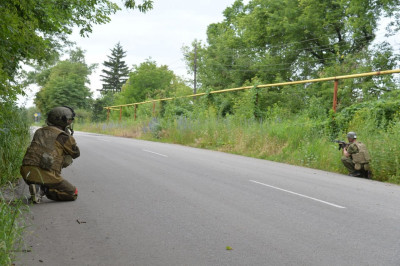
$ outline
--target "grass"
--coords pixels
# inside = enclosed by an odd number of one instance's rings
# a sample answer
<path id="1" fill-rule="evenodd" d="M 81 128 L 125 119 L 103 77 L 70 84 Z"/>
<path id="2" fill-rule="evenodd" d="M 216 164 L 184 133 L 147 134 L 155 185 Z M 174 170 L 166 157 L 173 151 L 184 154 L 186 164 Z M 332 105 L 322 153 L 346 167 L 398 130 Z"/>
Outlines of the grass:
<path id="1" fill-rule="evenodd" d="M 12 104 L 3 103 L 0 103 L 0 187 L 3 188 L 8 185 L 12 184 L 20 177 L 19 170 L 23 156 L 29 141 L 29 127 L 25 113 Z M 11 265 L 15 255 L 15 251 L 19 249 L 21 242 L 21 238 L 23 231 L 23 220 L 21 215 L 25 205 L 20 201 L 7 202 L 4 197 L 0 193 L 0 265 Z"/>
<path id="2" fill-rule="evenodd" d="M 20 201 L 6 202 L 1 202 L 0 205 L 0 265 L 12 265 L 12 262 L 15 258 L 15 252 L 20 250 L 22 243 L 22 235 L 24 231 L 24 223 L 22 214 L 24 209 L 26 206 Z"/>

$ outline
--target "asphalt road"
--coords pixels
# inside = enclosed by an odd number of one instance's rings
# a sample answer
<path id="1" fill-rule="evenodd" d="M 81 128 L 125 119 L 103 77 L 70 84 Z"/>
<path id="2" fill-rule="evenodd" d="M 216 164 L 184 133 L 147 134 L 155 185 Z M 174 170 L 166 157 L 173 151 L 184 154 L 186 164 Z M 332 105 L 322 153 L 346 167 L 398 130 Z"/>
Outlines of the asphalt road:
<path id="1" fill-rule="evenodd" d="M 49 200 L 31 207 L 31 224 L 25 236 L 27 252 L 19 253 L 16 265 L 242 265 L 400 265 L 400 186 L 393 185 L 305 168 L 217 152 L 174 145 L 77 132 L 75 137 L 81 150 L 81 156 L 68 168 L 63 171 L 63 176 L 79 188 L 79 199 L 74 202 L 53 202 Z"/>

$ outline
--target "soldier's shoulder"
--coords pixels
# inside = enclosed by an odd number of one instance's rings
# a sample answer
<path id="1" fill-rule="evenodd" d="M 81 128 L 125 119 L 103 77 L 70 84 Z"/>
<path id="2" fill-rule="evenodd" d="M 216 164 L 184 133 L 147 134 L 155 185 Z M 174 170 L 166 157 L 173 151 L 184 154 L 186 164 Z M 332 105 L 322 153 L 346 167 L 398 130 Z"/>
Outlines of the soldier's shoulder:
<path id="1" fill-rule="evenodd" d="M 356 143 L 351 143 L 348 148 L 347 150 L 349 153 L 353 153 L 358 151 L 358 147 Z"/>

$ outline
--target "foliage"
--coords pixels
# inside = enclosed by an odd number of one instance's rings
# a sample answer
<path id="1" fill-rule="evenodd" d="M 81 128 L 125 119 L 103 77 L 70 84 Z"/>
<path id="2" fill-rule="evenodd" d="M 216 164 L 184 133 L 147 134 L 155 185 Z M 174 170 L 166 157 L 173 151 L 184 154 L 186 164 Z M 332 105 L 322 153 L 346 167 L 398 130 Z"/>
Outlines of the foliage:
<path id="1" fill-rule="evenodd" d="M 83 109 L 77 108 L 79 109 L 75 109 L 74 111 L 76 115 L 75 118 L 74 123 L 88 123 L 92 121 L 92 113 L 90 109 Z"/>
<path id="2" fill-rule="evenodd" d="M 89 66 L 85 63 L 83 51 L 79 49 L 76 51 L 71 51 L 70 59 L 58 62 L 55 66 L 38 73 L 38 80 L 37 78 L 38 85 L 42 86 L 34 101 L 37 107 L 44 113 L 46 113 L 54 107 L 66 105 L 75 108 L 89 108 L 91 100 L 91 93 L 89 88 L 85 84 L 89 82 L 88 76 L 91 74 L 92 70 L 95 66 Z"/>
<path id="3" fill-rule="evenodd" d="M 7 0 L 0 3 L 0 20 L 2 27 L 0 27 L 0 98 L 11 98 L 15 99 L 16 95 L 22 93 L 22 86 L 17 83 L 18 74 L 22 63 L 30 63 L 37 62 L 40 64 L 52 61 L 63 47 L 63 45 L 68 44 L 67 36 L 72 33 L 73 26 L 79 27 L 81 36 L 86 36 L 91 33 L 93 24 L 102 24 L 110 22 L 110 15 L 121 9 L 115 1 L 105 0 L 83 1 L 57 1 L 57 3 L 52 1 L 32 0 Z M 137 8 L 142 12 L 152 9 L 153 0 L 144 0 L 139 4 L 133 0 L 124 0 L 123 2 L 126 8 L 131 9 Z"/>
<path id="4" fill-rule="evenodd" d="M 13 265 L 12 263 L 15 259 L 15 251 L 19 251 L 21 245 L 22 239 L 22 235 L 24 227 L 22 212 L 25 208 L 21 201 L 11 203 L 11 204 L 1 201 L 0 204 L 0 265 Z"/>
<path id="5" fill-rule="evenodd" d="M 149 59 L 137 66 L 134 66 L 133 72 L 131 72 L 128 80 L 122 88 L 122 92 L 117 96 L 116 103 L 121 104 L 140 102 L 149 99 L 169 97 L 175 95 L 176 91 L 182 90 L 186 87 L 180 79 L 175 76 L 175 74 L 164 65 L 158 67 L 155 61 Z"/>
<path id="6" fill-rule="evenodd" d="M 173 119 L 181 116 L 186 117 L 190 115 L 193 110 L 193 102 L 191 99 L 185 98 L 179 98 L 181 99 L 176 99 L 172 101 L 169 101 L 165 103 L 164 112 L 163 116 L 166 118 L 170 118 Z"/>
<path id="7" fill-rule="evenodd" d="M 387 43 L 372 44 L 375 39 L 378 20 L 384 16 L 399 14 L 400 6 L 398 0 L 380 1 L 371 2 L 366 0 L 346 1 L 254 0 L 245 5 L 242 0 L 237 0 L 233 5 L 225 9 L 223 22 L 208 25 L 206 45 L 195 40 L 191 47 L 184 47 L 188 66 L 193 70 L 193 49 L 197 46 L 197 76 L 203 91 L 209 88 L 215 90 L 241 86 L 246 83 L 256 79 L 261 83 L 275 83 L 283 81 L 300 80 L 390 69 L 398 67 L 399 57 Z M 378 99 L 384 94 L 397 88 L 394 77 L 389 75 L 378 77 L 367 77 L 341 82 L 340 99 L 338 108 L 344 108 L 361 100 Z M 271 106 L 275 104 L 286 104 L 296 113 L 302 108 L 297 104 L 306 102 L 313 96 L 332 99 L 332 90 L 327 83 L 324 85 L 316 84 L 300 87 L 269 88 L 267 95 L 259 102 L 264 106 Z M 392 17 L 393 24 L 391 33 L 393 34 L 400 28 L 393 25 L 400 23 L 398 17 Z"/>
<path id="8" fill-rule="evenodd" d="M 102 93 L 100 97 L 94 100 L 92 106 L 92 121 L 97 122 L 106 120 L 107 116 L 107 111 L 102 107 L 114 105 L 113 104 L 114 100 L 114 94 L 109 92 L 107 93 Z"/>
<path id="9" fill-rule="evenodd" d="M 28 144 L 29 138 L 29 125 L 26 118 L 26 113 L 18 108 L 13 104 L 0 102 L 0 179 L 0 187 L 10 181 L 17 179 L 19 176 L 19 170 L 25 150 Z"/>
<path id="10" fill-rule="evenodd" d="M 121 43 L 117 43 L 115 47 L 111 51 L 111 56 L 108 56 L 109 61 L 104 61 L 103 64 L 105 68 L 101 71 L 105 74 L 100 76 L 103 78 L 101 80 L 104 82 L 102 90 L 104 92 L 110 91 L 113 92 L 120 92 L 123 85 L 126 81 L 129 74 L 129 69 L 125 62 L 126 61 L 121 60 L 126 56 L 126 50 L 125 52 L 120 44 Z"/>
<path id="11" fill-rule="evenodd" d="M 19 177 L 19 170 L 25 150 L 30 139 L 29 128 L 29 124 L 27 120 L 27 115 L 25 111 L 16 107 L 14 103 L 0 101 L 0 186 L 1 190 L 0 197 L 0 265 L 12 265 L 12 262 L 15 258 L 15 250 L 19 250 L 22 239 L 22 233 L 23 229 L 21 213 L 23 209 L 21 201 L 11 202 L 6 202 L 3 197 L 2 193 L 7 185 L 11 187 Z"/>

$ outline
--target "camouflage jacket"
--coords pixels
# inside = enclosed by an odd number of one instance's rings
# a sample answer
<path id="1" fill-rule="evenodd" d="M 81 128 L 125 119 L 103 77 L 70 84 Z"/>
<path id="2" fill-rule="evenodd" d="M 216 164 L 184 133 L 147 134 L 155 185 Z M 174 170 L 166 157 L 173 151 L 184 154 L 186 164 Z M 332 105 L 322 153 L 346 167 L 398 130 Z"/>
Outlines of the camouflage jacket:
<path id="1" fill-rule="evenodd" d="M 23 166 L 37 166 L 45 170 L 53 170 L 60 173 L 64 163 L 65 157 L 71 156 L 74 159 L 80 156 L 80 151 L 75 140 L 71 135 L 57 127 L 53 126 L 47 126 L 37 130 L 30 145 L 27 150 L 22 163 Z"/>
<path id="2" fill-rule="evenodd" d="M 355 143 L 351 143 L 347 149 L 347 151 L 351 156 L 352 159 L 354 163 L 364 164 L 369 163 L 370 159 L 369 153 L 366 147 L 366 145 L 360 142 L 353 142 Z"/>

